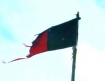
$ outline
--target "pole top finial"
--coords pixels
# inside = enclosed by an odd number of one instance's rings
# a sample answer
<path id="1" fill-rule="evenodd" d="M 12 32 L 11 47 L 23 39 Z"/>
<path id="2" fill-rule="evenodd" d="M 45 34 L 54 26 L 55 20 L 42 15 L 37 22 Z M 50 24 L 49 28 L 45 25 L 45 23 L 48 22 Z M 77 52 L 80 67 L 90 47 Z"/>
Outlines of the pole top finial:
<path id="1" fill-rule="evenodd" d="M 81 18 L 79 16 L 79 12 L 77 12 L 76 17 L 79 21 Z"/>

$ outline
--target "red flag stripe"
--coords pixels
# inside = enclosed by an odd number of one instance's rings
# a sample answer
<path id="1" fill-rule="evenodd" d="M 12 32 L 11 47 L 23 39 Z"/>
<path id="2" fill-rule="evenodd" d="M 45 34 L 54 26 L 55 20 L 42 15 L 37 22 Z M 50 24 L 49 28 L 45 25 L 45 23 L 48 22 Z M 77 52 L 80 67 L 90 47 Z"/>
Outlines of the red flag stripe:
<path id="1" fill-rule="evenodd" d="M 42 33 L 35 39 L 37 40 L 33 41 L 33 45 L 31 47 L 29 52 L 31 53 L 25 57 L 29 58 L 32 57 L 34 55 L 44 52 L 48 50 L 47 45 L 48 35 L 48 31 L 46 31 Z"/>

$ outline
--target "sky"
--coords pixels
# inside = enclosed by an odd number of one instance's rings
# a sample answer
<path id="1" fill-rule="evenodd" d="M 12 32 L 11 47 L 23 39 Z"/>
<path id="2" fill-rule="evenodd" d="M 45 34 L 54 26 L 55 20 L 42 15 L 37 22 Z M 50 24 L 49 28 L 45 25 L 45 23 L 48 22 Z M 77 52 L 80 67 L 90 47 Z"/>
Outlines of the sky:
<path id="1" fill-rule="evenodd" d="M 0 0 L 0 62 L 1 60 L 0 67 L 0 81 L 69 81 L 71 80 L 72 64 L 72 51 L 71 47 L 59 50 L 42 53 L 34 56 L 32 58 L 11 63 L 3 64 L 2 61 L 3 60 L 7 62 L 14 59 L 15 58 L 20 57 L 24 57 L 29 54 L 29 48 L 24 48 L 23 43 L 29 44 L 30 46 L 32 41 L 36 38 L 34 35 L 39 33 L 51 27 L 72 19 L 76 17 L 77 10 L 78 12 L 79 10 L 81 19 L 79 22 L 79 36 L 77 50 L 76 73 L 75 77 L 75 81 L 105 81 L 105 69 L 104 71 L 105 65 L 105 34 L 105 22 L 104 24 L 105 18 L 105 0 L 13 0 Z"/>

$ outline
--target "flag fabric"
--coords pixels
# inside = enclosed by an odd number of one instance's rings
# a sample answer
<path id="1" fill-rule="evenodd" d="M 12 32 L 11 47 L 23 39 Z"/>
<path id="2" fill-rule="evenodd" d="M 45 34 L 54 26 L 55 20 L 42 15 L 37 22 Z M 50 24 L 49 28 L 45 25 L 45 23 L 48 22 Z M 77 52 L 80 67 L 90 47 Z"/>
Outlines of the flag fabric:
<path id="1" fill-rule="evenodd" d="M 69 47 L 76 45 L 78 36 L 78 20 L 76 19 L 72 19 L 74 20 L 71 20 L 67 22 L 63 23 L 59 25 L 54 26 L 46 30 L 40 34 L 39 35 L 32 43 L 32 45 L 29 52 L 31 53 L 26 57 L 28 58 L 32 56 L 43 52 L 55 50 L 61 49 Z"/>
<path id="2" fill-rule="evenodd" d="M 73 19 L 69 21 L 63 23 L 55 26 L 53 26 L 39 34 L 36 39 L 32 42 L 32 46 L 29 46 L 25 45 L 26 47 L 30 47 L 29 53 L 30 54 L 25 57 L 28 58 L 29 58 L 37 54 L 38 54 L 48 51 L 56 50 L 65 48 L 75 46 L 77 44 L 78 34 L 78 20 L 80 19 L 76 18 L 74 19 Z M 10 62 L 12 62 L 18 60 L 25 59 L 23 58 L 19 58 L 17 59 L 16 59 Z"/>

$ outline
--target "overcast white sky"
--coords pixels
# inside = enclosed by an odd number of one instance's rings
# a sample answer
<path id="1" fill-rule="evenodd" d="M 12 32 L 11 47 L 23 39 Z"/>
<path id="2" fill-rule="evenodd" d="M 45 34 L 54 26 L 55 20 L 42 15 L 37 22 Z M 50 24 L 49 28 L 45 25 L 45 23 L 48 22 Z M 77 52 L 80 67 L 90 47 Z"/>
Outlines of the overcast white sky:
<path id="1" fill-rule="evenodd" d="M 78 50 L 77 54 L 76 75 L 76 81 L 105 81 L 105 21 L 105 0 L 74 0 L 76 1 L 70 0 L 13 0 L 0 0 L 0 57 L 1 63 L 3 59 L 7 62 L 13 59 L 18 57 L 22 57 L 26 56 L 29 52 L 29 48 L 25 48 L 22 43 L 25 43 L 31 46 L 31 42 L 35 39 L 34 35 L 39 33 L 50 27 L 64 22 L 72 19 L 75 18 L 75 15 L 79 10 L 81 19 L 79 22 L 79 31 Z M 71 73 L 72 61 L 71 57 L 72 53 L 72 49 L 71 48 L 67 48 L 65 49 L 47 52 L 34 56 L 32 58 L 11 63 L 7 64 L 4 64 L 0 63 L 0 81 L 70 81 L 71 79 Z"/>

